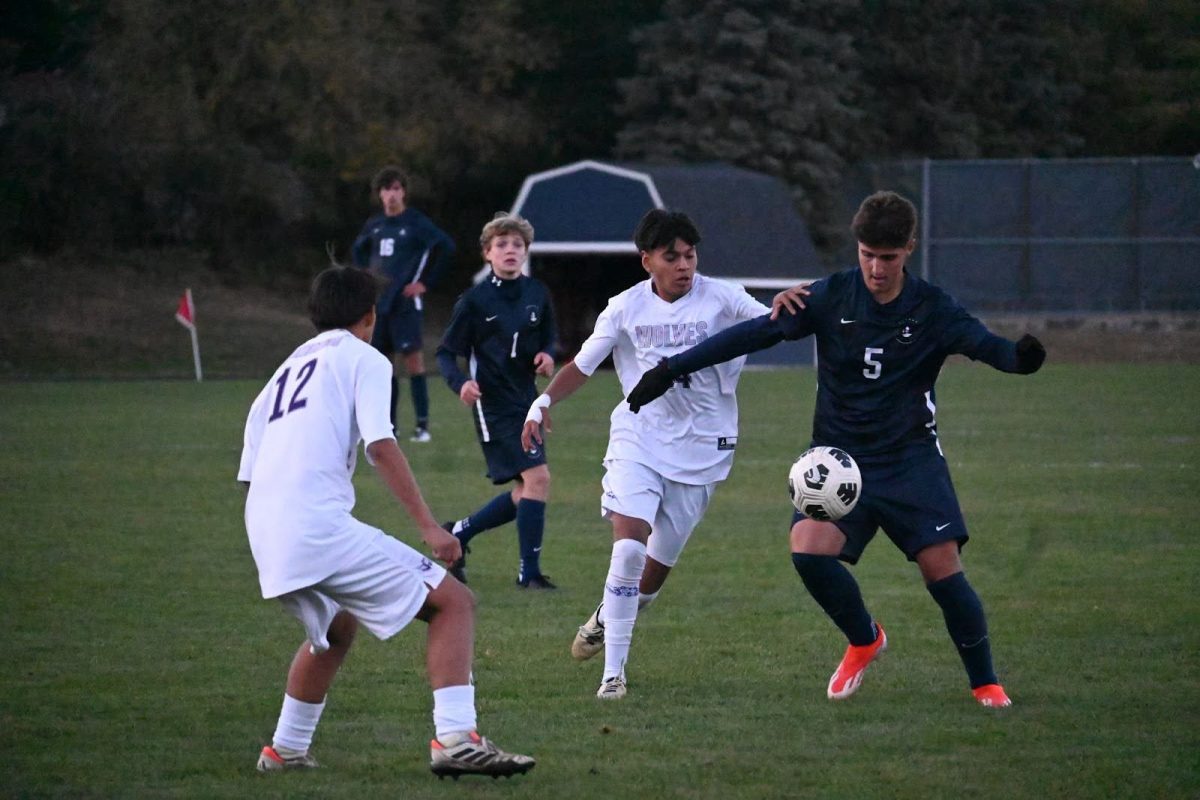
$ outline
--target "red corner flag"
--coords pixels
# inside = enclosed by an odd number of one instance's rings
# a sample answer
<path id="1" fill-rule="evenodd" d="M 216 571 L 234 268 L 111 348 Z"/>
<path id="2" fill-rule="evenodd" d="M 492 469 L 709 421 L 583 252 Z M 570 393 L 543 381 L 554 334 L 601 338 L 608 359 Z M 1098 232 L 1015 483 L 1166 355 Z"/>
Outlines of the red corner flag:
<path id="1" fill-rule="evenodd" d="M 190 289 L 186 289 L 180 300 L 175 316 L 176 320 L 190 330 L 195 330 L 195 313 L 194 306 Z"/>
<path id="2" fill-rule="evenodd" d="M 195 309 L 190 288 L 184 291 L 175 314 L 175 319 L 187 328 L 191 335 L 193 353 L 196 378 L 198 382 L 202 380 L 202 374 L 197 331 L 195 321 Z"/>

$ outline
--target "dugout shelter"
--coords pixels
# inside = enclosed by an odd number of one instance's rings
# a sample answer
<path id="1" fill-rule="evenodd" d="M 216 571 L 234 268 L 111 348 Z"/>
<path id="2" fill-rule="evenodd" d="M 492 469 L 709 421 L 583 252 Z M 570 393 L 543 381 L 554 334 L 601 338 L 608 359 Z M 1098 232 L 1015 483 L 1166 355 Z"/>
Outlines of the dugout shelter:
<path id="1" fill-rule="evenodd" d="M 643 213 L 654 207 L 684 211 L 696 222 L 701 234 L 698 269 L 703 275 L 737 282 L 766 305 L 779 290 L 825 274 L 804 220 L 796 213 L 786 184 L 774 177 L 722 163 L 686 165 L 620 164 L 586 160 L 527 176 L 511 209 L 533 223 L 536 233 L 527 270 L 550 286 L 555 305 L 564 359 L 573 356 L 594 325 L 608 298 L 647 277 L 631 237 Z M 781 344 L 750 356 L 749 365 L 813 365 L 813 343 L 809 339 Z"/>

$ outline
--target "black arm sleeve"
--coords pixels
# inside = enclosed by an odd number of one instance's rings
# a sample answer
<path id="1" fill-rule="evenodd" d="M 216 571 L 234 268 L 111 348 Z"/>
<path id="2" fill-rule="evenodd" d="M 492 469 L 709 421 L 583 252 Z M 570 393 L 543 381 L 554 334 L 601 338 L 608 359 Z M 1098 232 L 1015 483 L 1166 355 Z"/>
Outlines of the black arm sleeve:
<path id="1" fill-rule="evenodd" d="M 710 337 L 700 344 L 669 358 L 667 362 L 671 374 L 675 376 L 689 374 L 705 367 L 724 362 L 740 356 L 771 347 L 784 339 L 783 314 L 776 320 L 770 320 L 770 314 L 742 322 Z"/>

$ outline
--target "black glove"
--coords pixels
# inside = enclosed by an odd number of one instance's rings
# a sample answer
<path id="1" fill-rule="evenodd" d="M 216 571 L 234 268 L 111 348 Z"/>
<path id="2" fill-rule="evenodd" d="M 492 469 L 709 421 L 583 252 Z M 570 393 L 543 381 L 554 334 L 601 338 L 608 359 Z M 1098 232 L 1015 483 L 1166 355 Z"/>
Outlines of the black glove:
<path id="1" fill-rule="evenodd" d="M 627 398 L 631 411 L 637 413 L 642 406 L 646 405 L 664 394 L 671 386 L 674 380 L 667 365 L 667 359 L 663 357 L 657 365 L 644 373 L 639 381 Z"/>
<path id="2" fill-rule="evenodd" d="M 1018 372 L 1022 374 L 1028 374 L 1036 372 L 1042 365 L 1046 356 L 1046 350 L 1037 338 L 1029 334 L 1025 334 L 1016 342 L 1016 351 Z"/>

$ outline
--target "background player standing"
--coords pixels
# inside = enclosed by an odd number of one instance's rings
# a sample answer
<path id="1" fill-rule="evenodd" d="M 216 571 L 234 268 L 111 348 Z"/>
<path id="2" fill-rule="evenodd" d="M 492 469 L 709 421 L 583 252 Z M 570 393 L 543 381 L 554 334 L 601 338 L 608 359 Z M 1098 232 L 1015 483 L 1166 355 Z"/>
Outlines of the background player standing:
<path id="1" fill-rule="evenodd" d="M 255 400 L 248 415 L 238 479 L 249 484 L 244 519 L 264 598 L 276 598 L 304 625 L 307 635 L 291 663 L 282 707 L 272 744 L 263 748 L 256 767 L 263 772 L 318 766 L 308 752 L 329 688 L 350 647 L 360 623 L 381 640 L 391 637 L 416 617 L 428 623 L 427 670 L 433 691 L 436 737 L 431 743 L 431 769 L 440 776 L 475 773 L 496 776 L 525 772 L 535 765 L 531 757 L 506 753 L 476 733 L 476 713 L 471 675 L 474 637 L 474 601 L 470 591 L 421 553 L 352 516 L 355 497 L 352 481 L 359 441 L 365 442 L 366 456 L 416 524 L 435 556 L 449 564 L 461 555 L 460 544 L 435 522 L 395 438 L 386 412 L 391 365 L 368 344 L 375 323 L 376 277 L 355 268 L 333 267 L 317 275 L 308 306 L 318 334 L 295 350 L 276 371 Z"/>
<path id="2" fill-rule="evenodd" d="M 983 605 L 965 577 L 959 553 L 968 535 L 937 435 L 934 383 L 948 355 L 962 354 L 1006 372 L 1024 374 L 1038 371 L 1046 355 L 1041 343 L 1028 333 L 1015 343 L 995 335 L 942 290 L 907 272 L 905 266 L 916 246 L 917 212 L 910 201 L 892 192 L 880 192 L 865 198 L 850 225 L 858 242 L 859 266 L 811 284 L 806 308 L 797 309 L 781 294 L 774 313 L 736 326 L 650 369 L 627 398 L 634 412 L 695 371 L 789 340 L 815 335 L 818 354 L 818 387 L 811 444 L 836 446 L 852 454 L 862 470 L 863 492 L 854 510 L 836 523 L 813 520 L 796 511 L 790 534 L 793 563 L 807 590 L 850 641 L 847 651 L 829 683 L 826 696 L 837 701 L 856 692 L 868 664 L 888 647 L 886 634 L 865 608 L 857 582 L 838 559 L 855 564 L 879 527 L 918 567 L 930 594 L 942 610 L 946 626 L 964 664 L 974 696 L 983 706 L 1008 706 L 1011 702 L 995 676 Z"/>
<path id="3" fill-rule="evenodd" d="M 516 519 L 520 552 L 518 587 L 554 590 L 555 586 L 541 571 L 540 562 L 550 478 L 544 446 L 522 447 L 521 434 L 526 412 L 537 395 L 535 375 L 553 375 L 556 332 L 549 292 L 545 285 L 521 272 L 535 233 L 529 222 L 519 216 L 500 212 L 482 230 L 480 243 L 484 259 L 492 268 L 491 274 L 459 298 L 437 353 L 439 368 L 448 385 L 472 411 L 472 417 L 493 484 L 515 483 L 514 489 L 502 493 L 469 516 L 445 525 L 466 548 L 473 536 Z M 465 582 L 465 557 L 451 566 L 451 573 Z M 468 359 L 470 376 L 460 370 L 458 358 Z"/>
<path id="4" fill-rule="evenodd" d="M 707 507 L 716 485 L 729 474 L 736 445 L 738 418 L 735 391 L 744 359 L 738 360 L 692 375 L 646 416 L 635 416 L 623 401 L 612 411 L 601 502 L 602 513 L 612 524 L 614 542 L 601 604 L 577 634 L 571 653 L 577 658 L 587 658 L 604 648 L 605 662 L 598 698 L 619 699 L 627 693 L 625 670 L 637 611 L 655 598 Z M 699 231 L 684 213 L 652 208 L 640 221 L 633 237 L 650 278 L 611 298 L 573 362 L 565 365 L 529 409 L 521 441 L 526 447 L 542 442 L 542 426 L 549 430 L 548 408 L 579 389 L 611 353 L 623 391 L 627 391 L 646 369 L 667 355 L 690 346 L 739 321 L 762 315 L 769 310 L 738 286 L 696 274 Z"/>
<path id="5" fill-rule="evenodd" d="M 420 211 L 407 206 L 407 177 L 397 166 L 386 166 L 378 173 L 372 184 L 384 211 L 368 219 L 352 246 L 352 259 L 357 266 L 377 271 L 389 281 L 380 293 L 377 308 L 378 318 L 372 343 L 379 351 L 393 360 L 393 377 L 391 383 L 391 422 L 395 426 L 399 389 L 398 378 L 401 362 L 408 375 L 415 416 L 415 427 L 409 441 L 426 442 L 431 438 L 428 428 L 429 400 L 422 346 L 423 296 L 444 274 L 456 250 L 453 240 Z"/>

